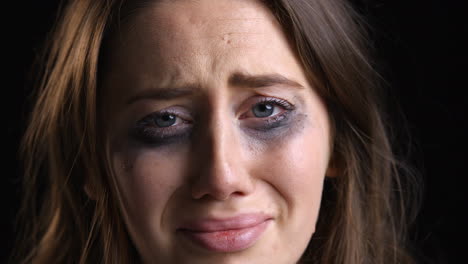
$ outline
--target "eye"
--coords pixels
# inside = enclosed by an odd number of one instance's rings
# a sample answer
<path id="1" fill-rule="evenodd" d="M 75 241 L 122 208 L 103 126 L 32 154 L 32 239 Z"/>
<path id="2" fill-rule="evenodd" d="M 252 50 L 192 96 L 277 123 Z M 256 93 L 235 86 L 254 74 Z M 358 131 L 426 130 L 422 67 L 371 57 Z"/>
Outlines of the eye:
<path id="1" fill-rule="evenodd" d="M 269 103 L 259 103 L 255 105 L 254 106 L 252 109 L 254 116 L 261 118 L 270 116 L 274 113 L 275 107 L 273 104 Z"/>
<path id="2" fill-rule="evenodd" d="M 159 127 L 167 127 L 171 126 L 175 124 L 177 120 L 177 116 L 173 114 L 169 113 L 163 113 L 165 114 L 155 116 L 153 119 L 154 123 Z"/>
<path id="3" fill-rule="evenodd" d="M 174 109 L 170 109 L 150 114 L 137 122 L 131 131 L 131 135 L 136 139 L 144 143 L 155 145 L 168 144 L 178 139 L 186 138 L 189 136 L 192 126 L 192 121 L 190 115 L 185 112 Z"/>
<path id="4" fill-rule="evenodd" d="M 142 126 L 149 127 L 156 129 L 168 129 L 188 122 L 189 119 L 184 115 L 167 111 L 165 111 L 161 112 L 153 113 L 145 117 L 137 123 Z"/>
<path id="5" fill-rule="evenodd" d="M 276 117 L 290 111 L 294 109 L 293 105 L 285 100 L 277 98 L 270 98 L 262 97 L 261 99 L 257 99 L 257 102 L 252 105 L 249 110 L 240 117 L 242 119 L 248 119 L 252 118 L 257 119 L 266 119 Z"/>
<path id="6" fill-rule="evenodd" d="M 263 132 L 266 132 L 270 130 L 280 128 L 288 125 L 288 121 L 292 115 L 295 109 L 295 106 L 287 101 L 282 99 L 277 98 L 259 97 L 261 96 L 252 98 L 255 100 L 253 103 L 247 102 L 249 106 L 246 112 L 239 117 L 239 119 L 243 120 L 244 127 Z"/>

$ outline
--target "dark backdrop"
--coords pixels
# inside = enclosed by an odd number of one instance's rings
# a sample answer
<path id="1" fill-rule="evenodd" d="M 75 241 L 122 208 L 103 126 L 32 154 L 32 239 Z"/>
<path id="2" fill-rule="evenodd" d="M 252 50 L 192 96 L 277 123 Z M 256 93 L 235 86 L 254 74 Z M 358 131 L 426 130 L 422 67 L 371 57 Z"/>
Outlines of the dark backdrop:
<path id="1" fill-rule="evenodd" d="M 424 203 L 411 236 L 422 253 L 421 263 L 468 263 L 464 250 L 467 245 L 466 227 L 468 220 L 464 213 L 468 208 L 467 203 L 466 166 L 468 162 L 466 153 L 468 132 L 466 114 L 468 99 L 465 93 L 468 87 L 468 69 L 467 42 L 462 39 L 468 35 L 468 25 L 466 18 L 468 11 L 462 0 L 410 0 L 406 1 L 388 0 L 354 0 L 373 28 L 373 37 L 379 61 L 378 66 L 407 118 L 413 145 L 410 158 L 421 173 L 425 184 Z M 25 123 L 26 97 L 30 91 L 30 68 L 37 51 L 53 21 L 59 0 L 40 1 L 29 0 L 25 1 L 11 1 L 2 7 L 4 17 L 2 41 L 7 46 L 3 50 L 3 76 L 7 80 L 2 82 L 3 94 L 2 112 L 6 119 L 6 144 L 2 144 L 4 173 L 0 187 L 2 216 L 1 220 L 0 263 L 4 262 L 12 247 L 12 242 L 15 234 L 13 226 L 19 199 L 18 189 L 20 166 L 16 156 L 19 140 Z"/>

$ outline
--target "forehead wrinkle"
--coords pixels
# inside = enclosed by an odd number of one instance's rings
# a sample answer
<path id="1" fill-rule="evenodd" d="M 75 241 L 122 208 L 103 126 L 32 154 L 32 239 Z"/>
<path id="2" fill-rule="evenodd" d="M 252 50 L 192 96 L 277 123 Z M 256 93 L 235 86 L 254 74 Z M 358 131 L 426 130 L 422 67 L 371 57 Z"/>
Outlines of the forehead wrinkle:
<path id="1" fill-rule="evenodd" d="M 133 22 L 142 24 L 143 28 L 139 27 L 139 33 L 133 35 L 142 40 L 146 39 L 148 44 L 157 49 L 168 60 L 171 56 L 178 60 L 179 54 L 172 55 L 167 53 L 168 47 L 172 47 L 176 45 L 184 45 L 180 50 L 192 57 L 200 55 L 202 56 L 207 54 L 211 48 L 206 47 L 222 47 L 223 49 L 254 48 L 257 41 L 259 40 L 271 30 L 264 25 L 272 24 L 275 29 L 281 28 L 275 18 L 267 7 L 259 1 L 253 1 L 259 3 L 252 8 L 251 1 L 244 1 L 250 4 L 232 9 L 229 3 L 217 9 L 224 12 L 228 9 L 230 17 L 222 16 L 215 16 L 211 13 L 206 15 L 207 8 L 201 7 L 202 11 L 198 12 L 193 11 L 199 7 L 189 8 L 184 7 L 180 4 L 188 2 L 186 1 L 154 1 L 150 8 L 143 10 Z M 198 1 L 194 4 L 209 3 L 204 1 Z M 167 12 L 167 8 L 170 8 L 171 12 Z M 172 15 L 177 12 L 180 15 Z M 205 40 L 209 40 L 208 44 Z M 261 23 L 267 21 L 267 23 Z"/>
<path id="2" fill-rule="evenodd" d="M 274 23 L 277 24 L 276 18 L 272 15 L 270 10 L 265 5 L 259 1 L 244 1 L 236 0 L 236 8 L 232 8 L 231 4 L 227 4 L 220 8 L 214 10 L 204 7 L 196 7 L 205 4 L 206 1 L 189 1 L 195 4 L 193 8 L 178 7 L 187 2 L 188 1 L 155 1 L 151 8 L 147 8 L 145 12 L 150 20 L 157 22 L 158 25 L 177 31 L 178 25 L 183 24 L 188 24 L 192 29 L 197 27 L 201 28 L 205 27 L 220 26 L 227 27 L 231 26 L 238 27 L 242 24 L 247 23 L 257 23 L 263 20 L 269 20 Z M 228 18 L 226 15 L 220 16 L 216 16 L 217 12 L 226 14 L 226 9 L 228 12 Z M 237 4 L 243 2 L 249 3 L 247 5 L 239 7 Z M 167 7 L 170 8 L 172 12 L 167 12 Z M 257 4 L 252 8 L 252 2 Z M 162 12 L 159 10 L 165 10 L 166 12 Z M 228 23 L 219 23 L 224 21 Z"/>

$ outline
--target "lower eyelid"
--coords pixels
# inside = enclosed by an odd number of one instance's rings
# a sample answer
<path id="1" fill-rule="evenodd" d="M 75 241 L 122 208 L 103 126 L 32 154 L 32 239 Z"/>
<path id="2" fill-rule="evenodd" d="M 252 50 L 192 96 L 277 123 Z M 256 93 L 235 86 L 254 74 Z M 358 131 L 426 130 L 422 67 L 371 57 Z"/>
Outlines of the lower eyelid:
<path id="1" fill-rule="evenodd" d="M 246 119 L 244 120 L 245 126 L 256 130 L 266 130 L 283 126 L 287 125 L 287 123 L 293 113 L 293 110 L 286 110 L 281 113 L 277 115 L 271 117 L 263 118 L 252 118 Z"/>
<path id="2" fill-rule="evenodd" d="M 187 131 L 183 131 L 169 135 L 165 136 L 165 135 L 158 134 L 154 135 L 148 134 L 137 134 L 132 137 L 134 139 L 138 142 L 150 147 L 157 147 L 159 146 L 172 144 L 177 142 L 181 142 L 189 138 L 190 138 L 191 132 L 190 130 L 185 130 Z"/>
<path id="3" fill-rule="evenodd" d="M 290 110 L 286 110 L 274 116 L 272 116 L 267 119 L 265 119 L 265 122 L 270 123 L 279 122 L 288 116 L 291 112 Z"/>

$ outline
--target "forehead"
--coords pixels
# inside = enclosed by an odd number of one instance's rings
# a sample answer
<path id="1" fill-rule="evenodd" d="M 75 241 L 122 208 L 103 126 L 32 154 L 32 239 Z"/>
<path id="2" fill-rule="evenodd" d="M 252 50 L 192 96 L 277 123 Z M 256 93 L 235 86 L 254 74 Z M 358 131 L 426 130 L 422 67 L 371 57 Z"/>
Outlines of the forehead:
<path id="1" fill-rule="evenodd" d="M 180 40 L 189 40 L 191 45 L 196 39 L 201 43 L 206 44 L 211 41 L 221 38 L 226 40 L 230 34 L 235 41 L 242 38 L 251 39 L 250 35 L 259 35 L 263 33 L 273 33 L 271 27 L 277 27 L 275 18 L 263 4 L 254 0 L 200 0 L 196 1 L 192 0 L 180 0 L 178 1 L 169 1 L 157 2 L 144 9 L 136 18 L 134 22 L 140 26 L 139 29 L 152 36 L 152 40 L 159 42 L 168 42 Z"/>
<path id="2" fill-rule="evenodd" d="M 252 0 L 201 0 L 197 1 L 191 0 L 180 0 L 176 1 L 157 1 L 144 8 L 139 9 L 127 25 L 121 31 L 118 45 L 125 50 L 141 51 L 149 51 L 160 58 L 173 56 L 171 59 L 197 55 L 202 55 L 206 53 L 221 52 L 238 48 L 242 48 L 246 51 L 253 50 L 268 43 L 273 44 L 276 35 L 282 35 L 281 27 L 265 5 L 258 1 Z"/>
<path id="3" fill-rule="evenodd" d="M 186 83 L 211 84 L 225 82 L 233 72 L 245 72 L 251 74 L 262 74 L 279 73 L 303 83 L 307 82 L 303 77 L 302 68 L 293 53 L 279 23 L 267 7 L 259 1 L 251 0 L 172 0 L 170 1 L 157 1 L 137 11 L 111 43 L 111 71 L 106 71 L 114 83 L 132 83 L 132 92 L 157 86 L 162 87 L 180 86 Z M 126 85 L 126 93 L 131 92 Z"/>

